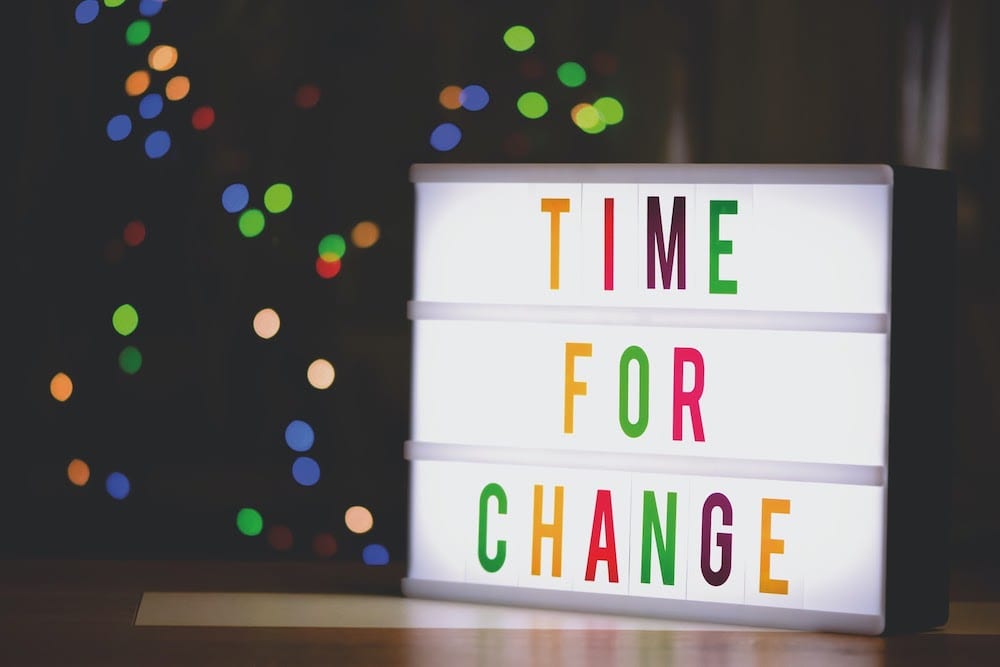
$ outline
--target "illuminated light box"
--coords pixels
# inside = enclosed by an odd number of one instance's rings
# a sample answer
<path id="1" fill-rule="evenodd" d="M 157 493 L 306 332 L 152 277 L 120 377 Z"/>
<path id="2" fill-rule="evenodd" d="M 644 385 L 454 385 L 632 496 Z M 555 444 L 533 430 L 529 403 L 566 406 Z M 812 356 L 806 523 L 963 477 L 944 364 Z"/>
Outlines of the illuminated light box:
<path id="1" fill-rule="evenodd" d="M 438 165 L 413 166 L 416 203 L 414 298 L 407 306 L 413 333 L 411 438 L 404 447 L 410 466 L 409 562 L 402 590 L 410 596 L 586 610 L 802 629 L 876 634 L 936 627 L 947 621 L 949 462 L 953 432 L 955 185 L 948 172 L 876 165 Z"/>

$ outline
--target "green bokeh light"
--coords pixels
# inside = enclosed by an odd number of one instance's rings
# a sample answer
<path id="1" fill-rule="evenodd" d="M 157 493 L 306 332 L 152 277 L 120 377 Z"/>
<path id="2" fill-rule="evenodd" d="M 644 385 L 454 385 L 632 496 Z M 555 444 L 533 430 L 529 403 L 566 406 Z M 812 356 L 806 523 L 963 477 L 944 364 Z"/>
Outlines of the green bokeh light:
<path id="1" fill-rule="evenodd" d="M 238 222 L 239 229 L 242 235 L 247 238 L 252 238 L 258 236 L 263 230 L 265 226 L 265 215 L 258 209 L 252 208 L 244 211 L 240 216 Z"/>
<path id="2" fill-rule="evenodd" d="M 264 204 L 266 209 L 271 213 L 275 214 L 280 213 L 288 209 L 292 202 L 293 196 L 291 187 L 284 183 L 275 183 L 266 190 L 264 196 Z"/>
<path id="3" fill-rule="evenodd" d="M 342 258 L 346 250 L 346 243 L 343 237 L 338 234 L 330 234 L 323 237 L 318 244 L 318 250 L 320 258 L 327 262 L 333 262 Z"/>
<path id="4" fill-rule="evenodd" d="M 144 19 L 140 19 L 132 22 L 126 29 L 125 34 L 126 43 L 131 46 L 141 45 L 147 41 L 151 33 L 151 27 L 149 21 Z"/>
<path id="5" fill-rule="evenodd" d="M 602 97 L 595 101 L 593 105 L 598 111 L 606 124 L 610 125 L 614 125 L 622 121 L 624 116 L 624 110 L 622 105 L 616 98 L 607 96 Z"/>
<path id="6" fill-rule="evenodd" d="M 582 108 L 577 112 L 574 120 L 578 127 L 588 133 L 595 134 L 604 130 L 606 125 L 602 118 L 600 113 L 597 108 L 592 105 L 587 104 L 582 106 Z"/>
<path id="7" fill-rule="evenodd" d="M 118 7 L 124 4 L 125 0 L 104 0 L 104 4 L 106 7 L 113 8 Z"/>
<path id="8" fill-rule="evenodd" d="M 535 37 L 532 31 L 527 27 L 520 25 L 514 25 L 507 29 L 503 35 L 503 39 L 505 43 L 510 49 L 518 52 L 522 52 L 531 48 L 535 42 Z"/>
<path id="9" fill-rule="evenodd" d="M 546 114 L 548 110 L 548 103 L 545 97 L 537 92 L 532 91 L 522 94 L 517 101 L 517 107 L 520 113 L 527 118 L 532 119 L 540 118 Z"/>
<path id="10" fill-rule="evenodd" d="M 557 68 L 557 77 L 565 86 L 574 88 L 580 86 L 585 82 L 587 77 L 586 72 L 580 64 L 575 62 L 570 61 L 564 63 Z"/>
<path id="11" fill-rule="evenodd" d="M 134 346 L 126 346 L 120 353 L 118 359 L 119 366 L 121 370 L 130 375 L 134 375 L 140 370 L 142 363 L 142 356 L 140 351 Z"/>
<path id="12" fill-rule="evenodd" d="M 112 318 L 112 323 L 116 332 L 123 336 L 127 336 L 134 332 L 138 325 L 138 314 L 135 308 L 129 304 L 123 304 L 114 311 Z"/>
<path id="13" fill-rule="evenodd" d="M 252 508 L 242 508 L 237 512 L 236 522 L 238 530 L 243 534 L 247 536 L 255 536 L 261 534 L 263 527 L 263 520 L 261 514 L 256 510 Z"/>

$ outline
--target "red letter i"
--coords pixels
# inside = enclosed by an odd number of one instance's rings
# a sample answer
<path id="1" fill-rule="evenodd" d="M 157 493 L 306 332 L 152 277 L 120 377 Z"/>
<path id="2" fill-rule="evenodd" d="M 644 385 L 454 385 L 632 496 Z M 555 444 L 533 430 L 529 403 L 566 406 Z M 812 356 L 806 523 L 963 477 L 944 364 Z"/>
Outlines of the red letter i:
<path id="1" fill-rule="evenodd" d="M 604 288 L 608 292 L 614 289 L 613 261 L 614 255 L 614 198 L 605 198 L 604 203 Z"/>

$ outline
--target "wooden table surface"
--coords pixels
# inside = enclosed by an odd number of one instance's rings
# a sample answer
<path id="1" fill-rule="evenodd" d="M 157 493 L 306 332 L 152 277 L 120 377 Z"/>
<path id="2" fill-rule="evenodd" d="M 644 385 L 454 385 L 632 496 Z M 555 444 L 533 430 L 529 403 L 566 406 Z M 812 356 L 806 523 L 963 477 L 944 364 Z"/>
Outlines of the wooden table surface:
<path id="1" fill-rule="evenodd" d="M 398 597 L 403 568 L 399 564 L 375 568 L 335 562 L 292 562 L 7 560 L 0 563 L 0 665 L 435 665 L 717 665 L 865 665 L 1000 665 L 1000 637 L 990 629 L 1000 627 L 1000 578 L 996 569 L 956 568 L 952 578 L 952 600 L 996 616 L 973 631 L 956 628 L 892 637 L 867 637 L 832 634 L 711 629 L 661 631 L 657 630 L 356 627 L 145 627 L 134 624 L 144 591 L 193 592 L 343 593 Z"/>

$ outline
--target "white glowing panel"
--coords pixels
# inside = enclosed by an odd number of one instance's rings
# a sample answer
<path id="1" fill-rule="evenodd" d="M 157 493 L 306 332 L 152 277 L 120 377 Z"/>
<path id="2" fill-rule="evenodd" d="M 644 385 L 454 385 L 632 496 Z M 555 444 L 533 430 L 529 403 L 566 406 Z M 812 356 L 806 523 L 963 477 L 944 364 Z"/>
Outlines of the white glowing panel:
<path id="1" fill-rule="evenodd" d="M 952 333 L 944 314 L 928 322 L 923 311 L 946 313 L 950 303 L 947 247 L 954 222 L 953 191 L 943 173 L 881 166 L 565 165 L 419 165 L 413 168 L 416 208 L 412 378 L 410 550 L 405 592 L 412 595 L 875 634 L 891 627 L 931 627 L 942 620 L 943 548 L 929 543 L 918 518 L 946 517 L 934 459 L 947 448 L 949 382 L 946 350 Z"/>

